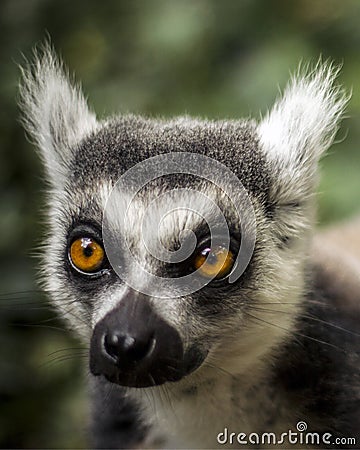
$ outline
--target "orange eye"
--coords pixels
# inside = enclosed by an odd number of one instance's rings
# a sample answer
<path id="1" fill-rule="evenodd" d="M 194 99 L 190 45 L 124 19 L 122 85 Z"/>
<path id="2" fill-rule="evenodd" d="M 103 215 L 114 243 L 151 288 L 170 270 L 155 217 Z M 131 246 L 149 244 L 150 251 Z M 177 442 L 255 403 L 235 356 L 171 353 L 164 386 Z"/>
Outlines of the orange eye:
<path id="1" fill-rule="evenodd" d="M 213 248 L 207 247 L 197 254 L 194 259 L 194 266 L 199 272 L 203 276 L 207 278 L 214 278 L 219 279 L 224 277 L 229 274 L 234 264 L 234 257 L 233 253 L 222 246 L 218 245 Z"/>
<path id="2" fill-rule="evenodd" d="M 95 240 L 89 237 L 82 237 L 75 240 L 71 245 L 69 254 L 71 261 L 75 268 L 81 271 L 89 273 L 96 272 L 101 266 L 104 260 L 104 251 L 101 245 Z"/>

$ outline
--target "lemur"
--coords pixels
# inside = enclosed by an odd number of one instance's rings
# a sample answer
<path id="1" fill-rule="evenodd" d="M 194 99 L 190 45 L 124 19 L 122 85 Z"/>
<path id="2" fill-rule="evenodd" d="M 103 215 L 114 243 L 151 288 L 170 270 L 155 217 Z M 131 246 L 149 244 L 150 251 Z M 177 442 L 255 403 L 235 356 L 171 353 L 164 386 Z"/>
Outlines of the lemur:
<path id="1" fill-rule="evenodd" d="M 24 125 L 40 152 L 49 186 L 46 209 L 48 225 L 41 266 L 41 281 L 55 308 L 89 349 L 91 416 L 88 444 L 96 448 L 215 448 L 220 447 L 291 448 L 291 440 L 279 438 L 285 431 L 318 433 L 323 441 L 297 441 L 295 448 L 358 448 L 360 444 L 360 315 L 360 252 L 342 230 L 314 234 L 319 159 L 333 142 L 349 97 L 335 82 L 338 70 L 327 61 L 298 71 L 265 117 L 257 120 L 205 120 L 186 116 L 169 119 L 122 115 L 99 120 L 89 108 L 79 86 L 73 82 L 63 64 L 48 44 L 36 51 L 34 61 L 22 68 L 20 100 Z M 138 188 L 138 182 L 149 173 L 156 174 Z M 359 225 L 347 232 L 358 240 Z M 262 433 L 274 433 L 278 439 L 264 440 Z M 166 258 L 153 253 L 154 248 L 163 251 Z M 356 439 L 345 444 L 344 436 Z M 237 276 L 232 275 L 243 264 Z"/>

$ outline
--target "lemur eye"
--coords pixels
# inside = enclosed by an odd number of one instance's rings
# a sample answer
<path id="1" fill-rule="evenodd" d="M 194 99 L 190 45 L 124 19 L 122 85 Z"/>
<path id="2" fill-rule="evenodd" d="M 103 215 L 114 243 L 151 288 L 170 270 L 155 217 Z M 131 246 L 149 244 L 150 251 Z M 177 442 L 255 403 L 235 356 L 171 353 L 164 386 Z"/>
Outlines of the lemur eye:
<path id="1" fill-rule="evenodd" d="M 194 264 L 194 268 L 198 270 L 201 275 L 205 277 L 210 278 L 220 279 L 226 277 L 230 272 L 234 264 L 234 257 L 233 253 L 229 250 L 220 245 L 218 245 L 212 248 L 207 246 L 202 249 L 195 255 L 193 263 Z"/>
<path id="2" fill-rule="evenodd" d="M 80 237 L 73 241 L 70 247 L 69 253 L 69 257 L 72 264 L 77 270 L 88 273 L 94 273 L 100 269 L 104 261 L 104 250 L 102 246 L 94 239 L 90 237 Z"/>

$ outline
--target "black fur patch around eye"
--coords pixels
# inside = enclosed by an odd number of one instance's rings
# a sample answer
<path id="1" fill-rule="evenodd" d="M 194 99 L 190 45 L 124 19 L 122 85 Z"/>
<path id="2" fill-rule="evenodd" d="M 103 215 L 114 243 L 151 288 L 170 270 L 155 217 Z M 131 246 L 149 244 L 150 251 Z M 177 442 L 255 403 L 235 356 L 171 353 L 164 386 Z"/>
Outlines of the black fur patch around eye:
<path id="1" fill-rule="evenodd" d="M 90 220 L 84 221 L 80 221 L 74 217 L 73 223 L 69 229 L 67 239 L 67 244 L 64 250 L 63 258 L 64 264 L 64 269 L 67 277 L 72 286 L 77 290 L 84 293 L 95 293 L 95 291 L 103 289 L 105 285 L 109 285 L 119 278 L 114 274 L 108 261 L 106 258 L 103 266 L 99 272 L 87 274 L 76 271 L 72 266 L 69 259 L 69 249 L 72 242 L 77 238 L 85 236 L 89 236 L 101 243 L 102 239 L 100 229 L 97 223 Z M 92 252 L 91 248 L 84 248 L 84 253 L 88 251 Z"/>

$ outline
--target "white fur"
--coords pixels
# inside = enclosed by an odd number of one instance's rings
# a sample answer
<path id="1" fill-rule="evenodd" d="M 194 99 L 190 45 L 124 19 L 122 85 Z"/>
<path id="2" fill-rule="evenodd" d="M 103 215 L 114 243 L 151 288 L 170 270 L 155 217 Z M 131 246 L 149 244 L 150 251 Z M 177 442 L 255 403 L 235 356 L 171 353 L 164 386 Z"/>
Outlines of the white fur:
<path id="1" fill-rule="evenodd" d="M 339 70 L 330 64 L 319 62 L 313 71 L 299 69 L 286 88 L 283 97 L 277 101 L 272 109 L 259 125 L 258 130 L 260 141 L 270 161 L 279 168 L 279 176 L 283 184 L 281 191 L 284 196 L 284 201 L 290 201 L 298 196 L 310 193 L 313 189 L 317 163 L 320 157 L 332 143 L 338 130 L 339 123 L 349 98 L 340 87 L 334 83 Z"/>
<path id="2" fill-rule="evenodd" d="M 321 155 L 331 144 L 337 131 L 340 118 L 343 114 L 348 98 L 340 88 L 333 84 L 339 71 L 328 64 L 318 65 L 313 72 L 302 76 L 300 72 L 292 78 L 285 91 L 283 96 L 274 106 L 271 111 L 259 126 L 259 131 L 264 148 L 271 157 L 285 161 L 296 165 L 299 155 L 308 159 L 318 159 Z"/>
<path id="3" fill-rule="evenodd" d="M 87 103 L 79 87 L 70 83 L 69 77 L 64 68 L 61 61 L 57 59 L 49 44 L 45 44 L 35 52 L 34 63 L 22 69 L 22 83 L 20 87 L 20 106 L 23 112 L 23 124 L 39 148 L 46 167 L 54 184 L 58 184 L 64 176 L 64 171 L 71 156 L 71 148 L 87 135 L 97 128 L 96 116 L 89 110 Z"/>

